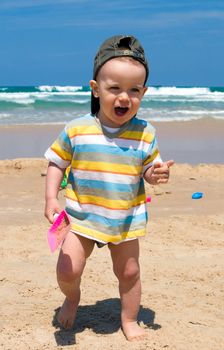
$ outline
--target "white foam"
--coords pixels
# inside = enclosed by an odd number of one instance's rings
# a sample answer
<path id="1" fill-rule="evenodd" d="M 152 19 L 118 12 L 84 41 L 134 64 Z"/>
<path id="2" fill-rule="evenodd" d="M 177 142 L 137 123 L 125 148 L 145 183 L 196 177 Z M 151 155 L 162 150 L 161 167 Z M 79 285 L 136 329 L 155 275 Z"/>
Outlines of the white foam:
<path id="1" fill-rule="evenodd" d="M 194 102 L 207 102 L 205 101 L 212 102 L 219 102 L 224 103 L 224 92 L 215 91 L 213 92 L 208 89 L 210 88 L 200 88 L 194 87 L 190 88 L 170 87 L 163 87 L 157 88 L 153 87 L 149 87 L 144 97 L 143 96 L 143 101 L 148 102 L 152 101 L 165 102 L 175 102 L 179 103 Z"/>
<path id="2" fill-rule="evenodd" d="M 84 104 L 88 103 L 89 100 L 87 98 L 83 99 L 78 99 L 78 95 L 87 97 L 88 93 L 78 93 L 78 94 L 74 92 L 61 92 L 63 93 L 57 92 L 24 92 L 10 93 L 6 93 L 2 92 L 1 94 L 0 92 L 0 101 L 4 101 L 9 102 L 20 104 L 27 105 L 35 103 L 36 100 L 42 101 L 61 102 L 68 102 L 76 104 Z M 71 98 L 66 98 L 66 97 L 70 97 Z"/>
<path id="3" fill-rule="evenodd" d="M 7 119 L 11 117 L 11 114 L 5 113 L 0 113 L 0 119 L 2 120 L 3 119 Z"/>
<path id="4" fill-rule="evenodd" d="M 56 92 L 54 91 L 63 92 L 75 92 L 82 89 L 82 86 L 57 86 L 41 85 L 43 86 L 38 86 L 38 89 L 43 92 Z"/>
<path id="5" fill-rule="evenodd" d="M 86 104 L 90 101 L 88 100 L 77 100 L 73 99 L 75 100 L 66 100 L 68 102 L 69 101 L 70 103 L 81 104 Z"/>
<path id="6" fill-rule="evenodd" d="M 153 96 L 157 96 L 159 97 L 164 96 L 168 97 L 169 96 L 183 96 L 185 99 L 189 97 L 196 98 L 198 97 L 203 98 L 208 98 L 210 97 L 215 98 L 219 98 L 224 99 L 224 93 L 222 92 L 216 91 L 212 92 L 209 88 L 203 87 L 182 88 L 183 87 L 158 87 L 160 88 L 153 87 L 149 87 L 145 95 L 145 96 L 149 96 L 149 95 Z"/>
<path id="7" fill-rule="evenodd" d="M 201 88 L 194 87 L 190 88 L 184 88 L 178 87 L 172 86 L 174 87 L 158 87 L 160 88 L 153 87 L 149 87 L 146 93 L 147 96 L 147 94 L 158 95 L 169 95 L 180 96 L 199 95 L 203 95 L 211 93 L 209 89 L 205 87 Z"/>
<path id="8" fill-rule="evenodd" d="M 31 95 L 33 94 L 29 93 L 0 93 L 0 101 L 4 101 L 17 103 L 18 104 L 30 104 L 34 102 L 35 102 L 35 100 Z"/>
<path id="9" fill-rule="evenodd" d="M 71 96 L 90 96 L 91 92 L 89 91 L 83 92 L 85 91 L 72 91 L 74 92 L 69 91 L 65 92 L 66 91 L 58 92 L 54 91 L 49 93 L 51 94 L 49 95 L 54 96 L 64 96 L 62 95 Z"/>

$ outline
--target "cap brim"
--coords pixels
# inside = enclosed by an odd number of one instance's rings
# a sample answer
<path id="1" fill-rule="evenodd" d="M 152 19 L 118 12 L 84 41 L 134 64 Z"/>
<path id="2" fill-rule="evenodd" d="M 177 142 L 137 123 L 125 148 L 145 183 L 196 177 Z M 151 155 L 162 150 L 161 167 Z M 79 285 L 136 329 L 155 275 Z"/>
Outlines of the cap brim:
<path id="1" fill-rule="evenodd" d="M 91 112 L 92 114 L 96 114 L 99 110 L 100 109 L 99 98 L 94 97 L 93 92 L 91 94 Z"/>

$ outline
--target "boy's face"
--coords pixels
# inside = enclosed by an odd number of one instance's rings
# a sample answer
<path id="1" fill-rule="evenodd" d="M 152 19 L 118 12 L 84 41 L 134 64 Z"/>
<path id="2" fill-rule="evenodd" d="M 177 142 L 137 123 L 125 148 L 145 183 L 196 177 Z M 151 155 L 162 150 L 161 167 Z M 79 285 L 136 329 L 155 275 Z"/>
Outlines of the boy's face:
<path id="1" fill-rule="evenodd" d="M 109 60 L 105 63 L 100 70 L 97 77 L 97 81 L 91 79 L 90 83 L 94 96 L 99 98 L 100 104 L 100 109 L 98 113 L 98 116 L 102 124 L 109 127 L 119 127 L 134 117 L 138 110 L 143 96 L 147 89 L 144 85 L 146 75 L 146 71 L 143 65 L 139 62 L 128 57 L 120 57 Z"/>

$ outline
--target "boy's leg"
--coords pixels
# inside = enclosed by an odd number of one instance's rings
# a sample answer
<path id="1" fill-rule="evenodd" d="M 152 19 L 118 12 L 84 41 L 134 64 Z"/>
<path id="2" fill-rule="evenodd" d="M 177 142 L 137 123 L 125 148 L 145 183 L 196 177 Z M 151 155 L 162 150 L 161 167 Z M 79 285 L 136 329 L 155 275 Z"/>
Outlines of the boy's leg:
<path id="1" fill-rule="evenodd" d="M 71 232 L 69 232 L 62 246 L 59 256 L 57 266 L 57 278 L 60 289 L 64 293 L 66 297 L 57 317 L 59 322 L 63 327 L 68 329 L 72 327 L 75 319 L 76 313 L 80 298 L 80 286 L 81 278 L 86 262 L 86 260 L 90 255 L 94 247 L 94 241 L 75 234 Z"/>
<path id="2" fill-rule="evenodd" d="M 109 246 L 113 263 L 114 272 L 117 277 L 119 281 L 119 289 L 121 300 L 121 322 L 123 331 L 125 335 L 128 340 L 135 340 L 142 339 L 145 335 L 145 331 L 138 325 L 137 320 L 140 305 L 141 293 L 140 269 L 139 266 L 139 243 L 137 239 L 125 242 L 118 245 L 109 244 Z"/>

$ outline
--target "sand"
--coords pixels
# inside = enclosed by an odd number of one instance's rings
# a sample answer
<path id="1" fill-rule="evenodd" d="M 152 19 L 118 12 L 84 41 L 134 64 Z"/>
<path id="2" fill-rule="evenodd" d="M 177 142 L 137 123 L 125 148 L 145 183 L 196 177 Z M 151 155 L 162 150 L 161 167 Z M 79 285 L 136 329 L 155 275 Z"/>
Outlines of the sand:
<path id="1" fill-rule="evenodd" d="M 1 221 L 0 226 L 1 246 L 0 250 L 1 262 L 0 284 L 1 288 L 0 313 L 0 348 L 21 350 L 64 349 L 90 350 L 106 349 L 160 350 L 164 349 L 177 350 L 219 350 L 223 348 L 224 340 L 224 294 L 223 279 L 224 263 L 223 254 L 224 242 L 223 238 L 224 228 L 224 165 L 203 164 L 195 166 L 184 164 L 178 164 L 173 167 L 170 183 L 164 186 L 155 187 L 147 186 L 147 193 L 151 195 L 153 201 L 149 204 L 150 220 L 147 237 L 140 239 L 142 284 L 143 289 L 139 322 L 147 330 L 147 338 L 139 342 L 131 343 L 126 341 L 120 328 L 119 312 L 120 308 L 117 282 L 112 272 L 108 248 L 99 249 L 95 248 L 87 263 L 82 282 L 82 295 L 75 327 L 72 331 L 60 330 L 54 322 L 55 314 L 63 301 L 63 297 L 56 283 L 55 268 L 58 252 L 51 254 L 47 244 L 46 235 L 49 224 L 43 216 L 44 204 L 44 189 L 46 162 L 42 159 L 16 159 L 0 161 L 0 205 Z M 204 198 L 194 201 L 191 196 L 194 191 L 204 192 Z M 64 191 L 60 191 L 60 203 L 64 204 Z"/>

